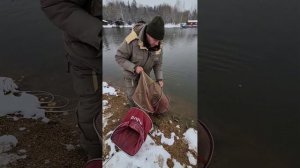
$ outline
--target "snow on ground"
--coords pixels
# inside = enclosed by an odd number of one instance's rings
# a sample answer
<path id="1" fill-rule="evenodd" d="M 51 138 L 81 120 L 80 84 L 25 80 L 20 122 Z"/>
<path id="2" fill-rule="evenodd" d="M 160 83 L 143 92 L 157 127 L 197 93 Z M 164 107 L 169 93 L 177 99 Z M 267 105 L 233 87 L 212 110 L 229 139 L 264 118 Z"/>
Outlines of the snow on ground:
<path id="1" fill-rule="evenodd" d="M 103 106 L 101 107 L 106 108 L 107 108 L 108 102 L 107 100 L 103 100 Z"/>
<path id="2" fill-rule="evenodd" d="M 19 131 L 23 131 L 27 129 L 25 127 L 21 127 L 20 126 Z"/>
<path id="3" fill-rule="evenodd" d="M 167 28 L 179 28 L 180 26 L 180 24 L 175 24 L 167 23 L 167 25 L 166 23 L 164 27 Z"/>
<path id="4" fill-rule="evenodd" d="M 155 130 L 152 134 L 152 136 L 161 136 L 161 143 L 164 144 L 165 144 L 170 146 L 174 144 L 174 139 L 176 136 L 177 140 L 178 138 L 174 132 L 171 133 L 171 138 L 166 138 L 163 133 L 159 130 Z"/>
<path id="5" fill-rule="evenodd" d="M 11 78 L 5 77 L 0 77 L 0 89 L 5 93 L 18 91 L 17 90 L 18 87 Z"/>
<path id="6" fill-rule="evenodd" d="M 122 28 L 127 27 L 125 28 L 130 28 L 134 25 L 126 25 L 128 24 L 124 25 L 120 25 L 118 26 L 114 24 L 110 25 L 112 24 L 107 24 L 109 25 L 103 25 L 103 28 L 116 28 L 114 27 Z"/>
<path id="7" fill-rule="evenodd" d="M 11 150 L 17 145 L 18 141 L 16 137 L 12 135 L 2 135 L 4 136 L 0 136 L 0 167 L 5 167 L 10 163 L 16 162 L 17 160 L 26 158 L 26 155 L 19 155 L 15 153 L 9 153 L 10 149 Z M 25 150 L 19 150 L 18 152 L 21 154 L 25 153 L 27 151 Z"/>
<path id="8" fill-rule="evenodd" d="M 107 82 L 103 82 L 102 84 L 103 94 L 105 94 L 117 96 L 117 94 L 116 89 L 110 86 L 109 87 Z"/>
<path id="9" fill-rule="evenodd" d="M 15 147 L 18 142 L 18 141 L 15 136 L 9 135 L 4 135 L 0 137 L 0 153 L 5 152 L 10 150 L 14 147 Z"/>
<path id="10" fill-rule="evenodd" d="M 104 167 L 107 168 L 113 168 L 117 167 L 121 168 L 134 167 L 153 168 L 164 167 L 168 167 L 167 164 L 167 159 L 172 157 L 171 156 L 161 145 L 156 145 L 152 138 L 149 136 L 147 136 L 146 140 L 143 144 L 141 148 L 138 152 L 138 153 L 133 156 L 131 156 L 122 151 L 116 152 L 115 151 L 113 157 L 110 157 L 113 155 L 110 155 L 109 159 L 104 160 Z M 105 143 L 110 145 L 111 149 L 115 149 L 115 146 L 111 141 L 110 137 L 109 139 L 105 141 Z"/>
<path id="11" fill-rule="evenodd" d="M 102 109 L 105 110 L 109 108 L 108 101 L 106 100 L 102 100 Z"/>
<path id="12" fill-rule="evenodd" d="M 110 138 L 109 139 L 105 141 L 105 145 L 106 144 L 110 147 L 110 151 L 107 157 L 106 159 L 105 157 L 106 160 L 110 158 L 110 156 L 111 158 L 113 154 L 117 152 L 116 151 L 115 145 L 111 140 Z M 114 131 L 111 131 L 107 133 L 106 137 L 110 137 L 110 136 L 113 132 Z"/>
<path id="13" fill-rule="evenodd" d="M 178 160 L 173 159 L 172 160 L 174 164 L 174 168 L 183 168 L 185 166 L 181 164 L 177 161 Z"/>
<path id="14" fill-rule="evenodd" d="M 112 95 L 113 96 L 117 96 L 117 94 L 116 89 L 110 86 L 109 87 L 107 82 L 102 82 L 102 94 Z M 103 129 L 103 131 L 105 127 L 106 127 L 108 119 L 114 114 L 109 113 L 105 113 L 102 117 Z M 109 108 L 110 108 L 110 106 L 108 100 L 102 100 L 102 109 L 105 110 Z"/>
<path id="15" fill-rule="evenodd" d="M 133 27 L 133 25 L 127 25 L 117 26 L 114 24 L 112 25 L 103 25 L 103 28 L 113 28 L 117 27 L 124 28 L 124 27 L 129 28 Z M 180 24 L 175 24 L 167 23 L 167 25 L 166 23 L 164 27 L 167 28 L 179 28 L 180 26 Z"/>
<path id="16" fill-rule="evenodd" d="M 44 122 L 49 122 L 49 120 L 45 115 L 45 110 L 40 108 L 40 103 L 37 97 L 33 95 L 24 92 L 16 91 L 17 85 L 13 82 L 12 78 L 0 77 L 0 117 L 10 114 L 20 114 L 25 118 L 40 119 Z"/>
<path id="17" fill-rule="evenodd" d="M 184 135 L 184 139 L 185 139 L 189 146 L 189 149 L 194 151 L 197 152 L 197 130 L 193 129 L 194 128 L 190 128 L 182 135 Z"/>
<path id="18" fill-rule="evenodd" d="M 71 144 L 63 144 L 67 150 L 68 151 L 70 151 L 75 150 L 75 146 Z"/>
<path id="19" fill-rule="evenodd" d="M 158 144 L 148 135 L 145 141 L 135 156 L 131 156 L 120 150 L 117 153 L 115 144 L 111 141 L 110 137 L 113 132 L 113 130 L 106 135 L 107 139 L 104 141 L 105 147 L 109 147 L 110 151 L 108 155 L 103 162 L 104 168 L 116 168 L 114 167 L 123 168 L 132 167 L 136 168 L 140 167 L 145 168 L 168 168 L 167 161 L 169 159 L 174 163 L 174 168 L 190 167 L 192 166 L 182 164 L 175 159 L 171 157 L 171 155 L 162 145 Z M 188 144 L 190 149 L 197 153 L 197 132 L 194 128 L 189 128 L 184 134 L 184 139 Z M 159 130 L 155 130 L 152 132 L 152 136 L 160 136 L 161 140 L 160 144 L 165 144 L 171 146 L 173 145 L 175 140 L 180 139 L 173 131 L 171 134 L 171 138 L 165 138 L 164 133 Z M 103 129 L 105 128 L 109 119 L 113 114 L 105 112 L 103 116 Z M 197 161 L 191 152 L 187 152 L 187 156 L 191 165 L 196 165 Z M 108 100 L 103 100 L 103 107 L 104 111 L 110 107 Z M 103 82 L 103 90 L 108 86 L 106 82 Z M 113 89 L 111 86 L 110 88 L 112 91 Z M 178 124 L 178 130 L 180 128 Z"/>
<path id="20" fill-rule="evenodd" d="M 187 156 L 189 160 L 190 164 L 195 165 L 197 164 L 197 159 L 192 155 L 193 154 L 188 151 L 187 154 Z"/>
<path id="21" fill-rule="evenodd" d="M 103 28 L 112 28 L 114 26 L 112 25 L 103 25 Z"/>
<path id="22" fill-rule="evenodd" d="M 106 126 L 109 119 L 113 114 L 111 113 L 107 113 L 103 114 L 102 119 L 103 129 L 103 131 Z M 111 105 L 109 105 L 107 100 L 103 100 L 102 103 L 102 107 L 103 111 L 111 107 L 109 106 Z"/>

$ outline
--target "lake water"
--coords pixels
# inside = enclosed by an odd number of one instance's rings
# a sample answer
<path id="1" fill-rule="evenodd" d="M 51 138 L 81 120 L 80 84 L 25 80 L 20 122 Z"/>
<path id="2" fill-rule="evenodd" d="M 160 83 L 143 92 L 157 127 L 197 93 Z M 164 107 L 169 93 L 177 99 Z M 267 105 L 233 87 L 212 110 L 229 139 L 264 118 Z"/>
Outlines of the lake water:
<path id="1" fill-rule="evenodd" d="M 182 119 L 189 121 L 197 117 L 197 29 L 166 28 L 163 48 L 163 59 L 164 87 L 164 91 L 171 99 L 171 107 L 170 112 Z M 123 75 L 121 67 L 115 62 L 115 55 L 118 47 L 131 30 L 130 28 L 105 28 L 103 32 L 103 81 L 110 81 L 112 85 L 124 88 L 123 79 Z M 155 79 L 152 71 L 152 78 Z"/>
<path id="2" fill-rule="evenodd" d="M 40 7 L 39 1 L 33 0 L 26 1 L 18 0 L 2 0 L 0 3 L 0 21 L 1 19 L 0 34 L 1 37 L 0 42 L 0 76 L 4 76 L 11 77 L 16 80 L 21 79 L 23 75 L 21 90 L 43 90 L 51 92 L 55 94 L 66 96 L 71 99 L 76 98 L 72 87 L 71 76 L 66 73 L 66 63 L 63 42 L 62 32 L 49 21 L 41 10 Z"/>
<path id="3" fill-rule="evenodd" d="M 300 167 L 298 156 L 300 148 L 300 107 L 299 103 L 300 97 L 300 52 L 299 48 L 300 40 L 299 31 L 300 25 L 299 19 L 300 13 L 298 1 L 263 1 L 258 0 L 242 1 L 203 0 L 199 2 L 199 52 L 198 63 L 199 69 L 198 79 L 199 87 L 199 116 L 210 128 L 215 138 L 216 146 L 215 155 L 211 167 L 220 168 L 280 168 L 284 167 L 293 168 Z"/>

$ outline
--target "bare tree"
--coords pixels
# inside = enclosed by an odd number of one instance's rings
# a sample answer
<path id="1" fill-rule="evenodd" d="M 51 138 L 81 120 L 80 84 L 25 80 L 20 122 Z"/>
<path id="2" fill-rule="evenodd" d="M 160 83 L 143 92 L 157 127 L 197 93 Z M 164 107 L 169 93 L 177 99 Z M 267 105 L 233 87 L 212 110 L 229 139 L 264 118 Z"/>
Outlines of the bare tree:
<path id="1" fill-rule="evenodd" d="M 145 22 L 149 22 L 154 16 L 158 15 L 162 16 L 166 23 L 173 23 L 177 24 L 182 22 L 186 22 L 189 19 L 197 19 L 197 9 L 191 10 L 184 10 L 184 1 L 176 0 L 176 2 L 174 6 L 165 3 L 153 7 L 147 6 L 141 5 L 143 4 L 138 4 L 136 0 L 133 0 L 130 4 L 128 0 L 126 5 L 125 1 L 115 0 L 108 0 L 107 4 L 103 6 L 103 18 L 108 20 L 112 20 L 114 21 L 121 18 L 125 21 L 130 22 L 136 22 L 140 20 L 144 20 Z"/>

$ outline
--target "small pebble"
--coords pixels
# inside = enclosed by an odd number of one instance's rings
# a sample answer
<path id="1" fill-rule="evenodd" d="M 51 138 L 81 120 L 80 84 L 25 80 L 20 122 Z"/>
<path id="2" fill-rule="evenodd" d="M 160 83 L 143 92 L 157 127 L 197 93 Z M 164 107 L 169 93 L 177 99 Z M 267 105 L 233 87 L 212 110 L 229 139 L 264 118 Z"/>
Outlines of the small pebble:
<path id="1" fill-rule="evenodd" d="M 46 164 L 50 163 L 50 160 L 47 159 L 47 161 L 46 159 L 44 163 Z"/>
<path id="2" fill-rule="evenodd" d="M 27 128 L 24 127 L 21 127 L 20 126 L 19 131 L 23 131 Z"/>
<path id="3" fill-rule="evenodd" d="M 22 150 L 18 150 L 18 153 L 23 154 L 21 153 L 26 153 L 26 150 L 24 149 L 20 149 Z"/>

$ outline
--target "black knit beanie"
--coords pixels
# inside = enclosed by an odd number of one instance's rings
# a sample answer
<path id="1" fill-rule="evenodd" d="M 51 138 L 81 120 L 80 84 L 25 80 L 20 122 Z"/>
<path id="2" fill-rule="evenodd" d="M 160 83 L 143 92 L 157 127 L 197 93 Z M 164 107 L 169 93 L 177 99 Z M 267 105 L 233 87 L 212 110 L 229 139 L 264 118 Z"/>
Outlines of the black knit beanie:
<path id="1" fill-rule="evenodd" d="M 147 33 L 152 37 L 158 40 L 162 40 L 164 37 L 164 23 L 163 19 L 159 16 L 155 16 L 151 22 L 147 25 L 146 32 Z"/>

